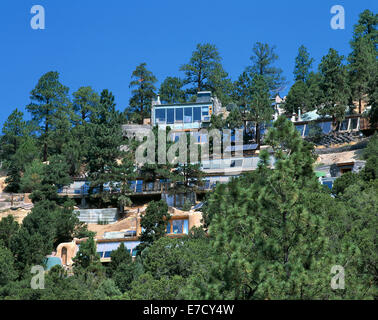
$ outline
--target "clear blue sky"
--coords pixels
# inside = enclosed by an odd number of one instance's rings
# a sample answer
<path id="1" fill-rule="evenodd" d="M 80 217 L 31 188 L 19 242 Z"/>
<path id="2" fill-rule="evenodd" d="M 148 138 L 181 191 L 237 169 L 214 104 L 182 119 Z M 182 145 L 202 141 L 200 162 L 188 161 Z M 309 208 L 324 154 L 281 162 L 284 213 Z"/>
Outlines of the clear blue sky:
<path id="1" fill-rule="evenodd" d="M 294 61 L 299 45 L 304 44 L 315 59 L 315 67 L 331 46 L 346 56 L 350 52 L 349 41 L 359 13 L 366 9 L 377 12 L 378 0 L 352 0 L 348 1 L 334 0 L 267 0 L 263 1 L 247 0 L 186 1 L 176 0 L 146 0 L 142 1 L 118 0 L 101 1 L 95 0 L 32 0 L 3 0 L 1 4 L 0 35 L 1 45 L 0 58 L 0 127 L 15 107 L 24 111 L 29 101 L 29 94 L 42 74 L 50 70 L 59 71 L 62 83 L 70 88 L 70 95 L 80 87 L 89 85 L 99 92 L 105 88 L 111 90 L 115 96 L 118 109 L 124 110 L 130 97 L 129 84 L 132 72 L 139 63 L 145 62 L 161 83 L 167 76 L 182 76 L 178 67 L 188 61 L 197 43 L 211 42 L 217 46 L 223 59 L 223 66 L 234 81 L 248 64 L 253 44 L 258 41 L 276 45 L 279 58 L 279 64 L 291 86 Z M 45 6 L 46 30 L 33 30 L 30 25 L 31 7 L 37 4 Z M 330 26 L 330 8 L 337 4 L 345 6 L 345 30 L 333 30 Z"/>

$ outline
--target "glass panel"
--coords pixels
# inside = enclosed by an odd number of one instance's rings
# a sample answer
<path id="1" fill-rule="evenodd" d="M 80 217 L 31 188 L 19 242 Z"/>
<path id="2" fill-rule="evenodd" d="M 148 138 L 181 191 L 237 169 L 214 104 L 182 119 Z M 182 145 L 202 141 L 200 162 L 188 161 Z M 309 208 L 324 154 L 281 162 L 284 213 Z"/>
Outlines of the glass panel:
<path id="1" fill-rule="evenodd" d="M 201 108 L 199 107 L 194 107 L 193 110 L 193 120 L 196 121 L 201 121 Z"/>
<path id="2" fill-rule="evenodd" d="M 171 226 L 170 222 L 168 222 L 167 227 L 166 233 L 170 234 L 171 232 Z"/>
<path id="3" fill-rule="evenodd" d="M 168 110 L 167 108 L 167 124 L 173 124 L 174 122 L 174 110 L 173 108 L 169 108 Z"/>
<path id="4" fill-rule="evenodd" d="M 300 135 L 302 135 L 304 127 L 304 125 L 298 125 L 294 127 L 299 131 Z"/>
<path id="5" fill-rule="evenodd" d="M 187 234 L 188 234 L 188 220 L 184 220 L 184 233 Z"/>
<path id="6" fill-rule="evenodd" d="M 176 118 L 175 116 L 176 120 L 177 121 L 183 121 L 183 108 L 176 108 Z"/>
<path id="7" fill-rule="evenodd" d="M 173 229 L 173 233 L 176 234 L 182 234 L 183 232 L 183 220 L 174 220 L 172 221 Z"/>
<path id="8" fill-rule="evenodd" d="M 166 109 L 162 108 L 158 109 L 156 109 L 155 112 L 155 121 L 158 122 L 165 122 L 166 116 Z"/>
<path id="9" fill-rule="evenodd" d="M 341 123 L 340 128 L 339 130 L 341 131 L 346 130 L 348 129 L 348 125 L 349 119 L 347 120 L 345 120 Z"/>
<path id="10" fill-rule="evenodd" d="M 320 124 L 323 134 L 328 134 L 331 130 L 331 122 L 324 122 L 320 123 Z"/>
<path id="11" fill-rule="evenodd" d="M 356 118 L 352 119 L 351 120 L 351 130 L 353 130 L 357 129 L 358 119 Z"/>
<path id="12" fill-rule="evenodd" d="M 306 124 L 305 127 L 304 136 L 308 136 L 310 127 L 309 124 Z"/>
<path id="13" fill-rule="evenodd" d="M 332 189 L 333 185 L 333 182 L 331 181 L 325 181 L 324 180 L 323 185 L 325 185 L 330 189 Z"/>
<path id="14" fill-rule="evenodd" d="M 187 123 L 191 123 L 192 121 L 192 108 L 190 107 L 186 107 L 184 110 L 184 122 Z"/>

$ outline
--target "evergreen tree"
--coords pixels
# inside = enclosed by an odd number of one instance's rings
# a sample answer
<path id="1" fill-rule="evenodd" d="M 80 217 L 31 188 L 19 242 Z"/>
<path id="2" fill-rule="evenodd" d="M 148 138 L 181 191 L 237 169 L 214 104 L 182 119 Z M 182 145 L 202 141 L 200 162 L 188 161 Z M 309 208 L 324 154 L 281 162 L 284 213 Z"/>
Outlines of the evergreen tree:
<path id="1" fill-rule="evenodd" d="M 310 56 L 306 48 L 303 45 L 299 48 L 298 55 L 295 60 L 294 76 L 295 82 L 293 86 L 291 87 L 284 104 L 284 108 L 286 113 L 290 115 L 294 113 L 298 114 L 299 110 L 303 113 L 313 110 L 318 96 L 317 87 L 311 87 L 315 84 L 313 80 L 313 73 L 309 73 L 312 66 L 313 60 Z M 315 94 L 316 95 L 315 99 L 310 98 Z"/>
<path id="2" fill-rule="evenodd" d="M 182 103 L 186 101 L 185 91 L 182 89 L 184 85 L 184 81 L 177 77 L 167 77 L 162 83 L 159 90 L 160 100 L 161 98 L 162 103 L 166 103 L 170 104 L 177 103 Z"/>
<path id="3" fill-rule="evenodd" d="M 251 82 L 251 92 L 248 98 L 248 113 L 247 117 L 256 124 L 256 142 L 260 147 L 260 129 L 262 124 L 267 122 L 271 120 L 273 115 L 273 109 L 270 98 L 269 93 L 269 89 L 267 84 L 263 76 L 259 75 L 254 75 Z"/>
<path id="4" fill-rule="evenodd" d="M 144 118 L 150 117 L 150 111 L 152 100 L 156 97 L 155 90 L 156 92 L 155 84 L 157 80 L 153 73 L 146 68 L 146 63 L 142 63 L 136 67 L 132 74 L 132 80 L 130 83 L 129 87 L 134 89 L 132 91 L 132 96 L 129 102 L 129 109 L 127 109 L 127 113 L 130 120 L 135 121 L 138 123 L 142 123 Z"/>
<path id="5" fill-rule="evenodd" d="M 92 114 L 97 110 L 100 100 L 100 96 L 89 86 L 84 87 L 80 87 L 77 91 L 73 93 L 73 108 L 76 113 L 80 119 L 81 125 L 83 125 L 89 121 Z"/>
<path id="6" fill-rule="evenodd" d="M 221 58 L 215 45 L 207 43 L 203 44 L 197 44 L 196 49 L 192 54 L 191 58 L 188 64 L 185 64 L 180 67 L 180 71 L 184 71 L 185 75 L 184 83 L 187 85 L 193 85 L 186 91 L 191 95 L 195 96 L 200 91 L 210 91 L 220 99 L 223 104 L 227 104 L 230 100 L 227 96 L 232 91 L 232 83 L 228 78 L 228 74 L 224 70 L 221 64 Z"/>
<path id="7" fill-rule="evenodd" d="M 68 99 L 67 101 L 68 88 L 62 85 L 59 81 L 59 76 L 58 72 L 52 72 L 52 71 L 43 75 L 39 80 L 35 88 L 31 92 L 30 98 L 32 101 L 26 108 L 31 114 L 34 121 L 39 124 L 38 130 L 40 134 L 41 142 L 43 146 L 43 161 L 47 161 L 49 153 L 49 147 L 51 144 L 51 133 L 54 129 L 58 121 L 58 116 L 68 113 Z"/>
<path id="8" fill-rule="evenodd" d="M 144 215 L 141 218 L 140 224 L 143 230 L 140 236 L 140 243 L 137 248 L 138 255 L 140 255 L 144 249 L 148 247 L 157 240 L 165 235 L 168 222 L 171 216 L 168 212 L 168 207 L 166 203 L 162 200 L 158 201 L 153 201 L 149 203 Z"/>
<path id="9" fill-rule="evenodd" d="M 234 180 L 218 190 L 219 200 L 211 199 L 209 206 L 217 206 L 215 214 L 211 220 L 209 233 L 214 239 L 215 258 L 208 285 L 203 284 L 202 297 L 222 299 L 304 299 L 326 297 L 330 293 L 328 275 L 333 261 L 328 255 L 328 244 L 325 230 L 326 224 L 325 217 L 320 214 L 313 214 L 307 207 L 311 201 L 307 198 L 316 190 L 321 189 L 312 170 L 313 158 L 309 147 L 301 138 L 292 124 L 281 116 L 268 133 L 267 142 L 272 146 L 276 160 L 273 171 L 268 166 L 267 154 L 263 152 L 261 156 L 261 163 L 256 173 L 246 180 Z"/>
<path id="10" fill-rule="evenodd" d="M 4 123 L 2 130 L 3 134 L 0 139 L 0 160 L 10 161 L 24 140 L 24 137 L 30 133 L 27 129 L 27 122 L 23 118 L 23 113 L 16 108 L 9 116 Z"/>
<path id="11" fill-rule="evenodd" d="M 20 189 L 21 177 L 21 170 L 13 161 L 10 165 L 8 170 L 7 177 L 5 180 L 6 186 L 4 189 L 5 192 L 18 193 Z"/>
<path id="12" fill-rule="evenodd" d="M 266 82 L 271 93 L 275 93 L 281 91 L 285 84 L 285 79 L 282 75 L 282 70 L 274 66 L 275 61 L 278 60 L 278 56 L 275 51 L 276 47 L 274 46 L 270 46 L 266 43 L 256 42 L 252 49 L 253 53 L 250 58 L 252 62 L 252 66 L 247 68 L 250 73 L 262 76 L 265 81 Z"/>
<path id="13" fill-rule="evenodd" d="M 301 80 L 295 82 L 290 89 L 283 106 L 285 111 L 288 115 L 294 114 L 292 113 L 298 114 L 300 109 L 302 113 L 303 112 L 311 111 L 311 107 L 309 105 L 309 90 L 306 83 Z"/>
<path id="14" fill-rule="evenodd" d="M 320 88 L 322 92 L 321 105 L 318 109 L 318 113 L 321 115 L 328 115 L 332 117 L 334 129 L 338 122 L 344 119 L 345 114 L 349 99 L 350 92 L 347 80 L 347 73 L 345 65 L 343 63 L 344 57 L 339 55 L 336 50 L 331 48 L 326 56 L 323 57 L 319 66 L 319 70 L 321 75 L 321 79 Z"/>
<path id="15" fill-rule="evenodd" d="M 111 201 L 112 193 L 118 178 L 116 173 L 118 165 L 116 160 L 121 158 L 122 154 L 120 147 L 122 143 L 122 133 L 119 113 L 115 109 L 114 96 L 107 90 L 103 90 L 101 94 L 100 107 L 98 111 L 93 115 L 90 129 L 91 135 L 90 144 L 88 150 L 87 168 L 90 187 L 91 198 L 99 207 L 103 207 L 104 203 Z M 109 187 L 105 189 L 104 185 L 109 183 Z"/>
<path id="16" fill-rule="evenodd" d="M 377 52 L 373 44 L 366 39 L 368 38 L 360 38 L 350 44 L 353 50 L 348 58 L 349 62 L 348 68 L 349 70 L 350 86 L 351 88 L 352 98 L 358 101 L 358 113 L 362 113 L 362 101 L 367 99 L 367 95 L 369 92 L 370 86 L 373 80 L 377 75 L 378 66 L 377 57 Z"/>
<path id="17" fill-rule="evenodd" d="M 295 81 L 299 81 L 306 82 L 308 78 L 314 59 L 310 58 L 310 56 L 305 46 L 304 47 L 303 45 L 299 47 L 298 54 L 295 60 L 294 77 Z"/>
<path id="18" fill-rule="evenodd" d="M 13 256 L 11 251 L 5 247 L 0 243 L 0 287 L 4 286 L 5 285 L 15 279 L 17 276 L 16 270 L 14 268 L 14 261 Z"/>
<path id="19" fill-rule="evenodd" d="M 102 280 L 105 274 L 105 270 L 100 261 L 100 257 L 97 252 L 96 245 L 94 238 L 91 236 L 85 241 L 80 244 L 79 251 L 73 259 L 73 269 L 75 276 L 79 277 L 83 277 L 87 281 L 92 278 L 96 278 L 94 280 L 98 282 Z"/>
<path id="20" fill-rule="evenodd" d="M 243 124 L 243 120 L 242 115 L 239 109 L 240 108 L 234 107 L 236 108 L 232 108 L 225 122 L 227 128 L 232 129 L 237 129 L 242 128 Z"/>
<path id="21" fill-rule="evenodd" d="M 19 225 L 12 215 L 8 215 L 0 220 L 0 243 L 2 242 L 5 247 L 9 249 L 11 248 L 11 244 L 12 238 L 17 233 L 19 229 Z"/>

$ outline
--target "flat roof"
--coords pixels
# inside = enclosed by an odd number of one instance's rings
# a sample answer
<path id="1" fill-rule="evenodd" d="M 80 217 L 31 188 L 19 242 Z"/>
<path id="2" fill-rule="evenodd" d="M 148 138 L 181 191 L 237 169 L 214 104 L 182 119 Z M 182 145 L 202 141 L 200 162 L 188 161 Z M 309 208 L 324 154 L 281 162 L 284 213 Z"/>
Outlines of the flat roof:
<path id="1" fill-rule="evenodd" d="M 210 101 L 206 102 L 187 102 L 183 103 L 169 104 L 165 104 L 155 105 L 152 107 L 158 107 L 156 108 L 162 107 L 173 106 L 182 106 L 199 105 L 210 105 L 213 103 Z"/>

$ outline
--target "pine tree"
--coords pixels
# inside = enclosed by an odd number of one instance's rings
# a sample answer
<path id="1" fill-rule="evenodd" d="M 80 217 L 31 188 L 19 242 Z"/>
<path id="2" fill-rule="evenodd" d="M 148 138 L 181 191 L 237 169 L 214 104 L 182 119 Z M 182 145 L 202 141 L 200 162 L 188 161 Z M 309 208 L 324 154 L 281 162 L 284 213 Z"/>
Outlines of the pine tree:
<path id="1" fill-rule="evenodd" d="M 291 87 L 284 104 L 284 108 L 287 114 L 291 115 L 291 114 L 300 112 L 299 110 L 304 113 L 313 110 L 314 108 L 313 102 L 311 98 L 312 94 L 317 94 L 316 88 L 310 87 L 313 83 L 311 76 L 313 75 L 310 71 L 313 61 L 310 57 L 308 52 L 306 48 L 302 45 L 299 49 L 298 54 L 295 60 L 294 76 L 295 82 L 293 86 Z"/>
<path id="2" fill-rule="evenodd" d="M 260 168 L 249 177 L 234 180 L 227 184 L 218 188 L 216 198 L 210 197 L 209 203 L 210 211 L 214 212 L 211 220 L 209 233 L 214 239 L 213 245 L 215 252 L 214 261 L 208 285 L 203 284 L 202 297 L 216 299 L 302 299 L 327 298 L 330 293 L 328 275 L 333 262 L 328 253 L 328 243 L 326 231 L 326 220 L 324 215 L 312 213 L 309 207 L 311 194 L 320 188 L 312 169 L 314 158 L 311 153 L 310 146 L 303 141 L 292 124 L 281 116 L 268 132 L 267 141 L 272 147 L 276 161 L 273 170 L 269 168 L 266 154 L 262 152 Z"/>
<path id="3" fill-rule="evenodd" d="M 100 100 L 99 95 L 89 86 L 84 87 L 80 87 L 77 91 L 73 93 L 73 108 L 76 113 L 80 119 L 82 125 L 86 123 L 90 120 L 91 116 L 98 108 Z"/>
<path id="4" fill-rule="evenodd" d="M 247 106 L 248 113 L 247 117 L 256 124 L 256 143 L 260 146 L 261 139 L 260 134 L 260 129 L 262 124 L 267 122 L 271 120 L 273 115 L 273 109 L 270 98 L 268 86 L 263 76 L 259 75 L 253 75 L 251 83 L 251 92 L 248 98 L 248 108 Z"/>
<path id="5" fill-rule="evenodd" d="M 159 92 L 160 98 L 162 103 L 166 103 L 170 104 L 175 103 L 182 103 L 186 101 L 185 91 L 182 89 L 184 85 L 184 81 L 177 77 L 167 77 L 162 83 L 160 87 Z"/>
<path id="6" fill-rule="evenodd" d="M 142 123 L 144 118 L 150 117 L 150 111 L 152 100 L 156 97 L 155 90 L 156 92 L 155 84 L 157 80 L 153 73 L 146 68 L 146 63 L 142 63 L 136 67 L 132 74 L 132 80 L 130 83 L 129 87 L 134 89 L 132 91 L 132 96 L 129 102 L 129 108 L 125 110 L 130 120 L 135 121 L 138 123 Z"/>
<path id="7" fill-rule="evenodd" d="M 9 116 L 4 123 L 2 130 L 3 135 L 0 138 L 0 160 L 10 161 L 12 157 L 20 146 L 24 139 L 25 135 L 29 134 L 26 121 L 23 118 L 23 113 L 16 108 Z"/>
<path id="8" fill-rule="evenodd" d="M 221 63 L 221 58 L 216 46 L 208 43 L 203 44 L 197 44 L 196 49 L 192 54 L 191 58 L 188 64 L 185 64 L 180 67 L 180 71 L 184 71 L 185 75 L 184 83 L 187 85 L 193 85 L 186 92 L 194 97 L 199 91 L 204 91 L 208 90 L 210 91 L 221 100 L 222 104 L 227 104 L 230 100 L 228 95 L 232 90 L 232 83 L 228 77 L 228 74 L 224 70 Z"/>
<path id="9" fill-rule="evenodd" d="M 323 116 L 328 115 L 332 117 L 334 129 L 338 122 L 344 119 L 344 118 L 350 95 L 350 90 L 348 84 L 346 67 L 343 63 L 344 57 L 339 55 L 337 51 L 331 48 L 326 56 L 323 57 L 319 66 L 319 70 L 321 75 L 320 89 L 322 90 L 321 105 L 318 109 L 318 113 Z"/>
<path id="10" fill-rule="evenodd" d="M 35 88 L 31 91 L 31 95 L 30 97 L 33 102 L 26 107 L 31 114 L 34 121 L 39 124 L 38 130 L 40 134 L 41 142 L 43 146 L 43 161 L 47 161 L 49 153 L 49 148 L 51 144 L 51 133 L 54 129 L 58 121 L 60 116 L 69 114 L 68 109 L 69 108 L 67 95 L 68 93 L 68 88 L 62 85 L 59 81 L 59 76 L 58 72 L 52 72 L 52 71 L 43 75 L 39 80 Z"/>
<path id="11" fill-rule="evenodd" d="M 105 203 L 110 201 L 118 178 L 117 173 L 117 160 L 121 158 L 123 153 L 120 148 L 122 141 L 122 133 L 119 113 L 115 109 L 114 96 L 107 90 L 103 90 L 101 94 L 100 105 L 99 110 L 92 116 L 90 128 L 91 135 L 90 144 L 88 150 L 87 167 L 90 186 L 91 199 L 101 208 Z M 105 189 L 104 185 L 109 183 L 109 188 Z"/>
<path id="12" fill-rule="evenodd" d="M 306 82 L 308 78 L 314 59 L 310 58 L 309 54 L 305 46 L 304 47 L 303 45 L 299 47 L 298 54 L 295 60 L 294 77 L 295 81 L 299 81 Z"/>
<path id="13" fill-rule="evenodd" d="M 168 212 L 168 207 L 166 203 L 162 200 L 158 201 L 154 201 L 150 202 L 144 214 L 141 219 L 140 224 L 143 230 L 140 236 L 140 243 L 137 248 L 138 255 L 142 254 L 143 250 L 148 247 L 157 240 L 165 235 L 168 222 L 171 216 Z"/>
<path id="14" fill-rule="evenodd" d="M 282 75 L 282 69 L 278 68 L 274 66 L 275 61 L 278 60 L 278 56 L 275 51 L 276 47 L 274 46 L 270 46 L 266 43 L 256 42 L 252 48 L 253 53 L 250 59 L 253 65 L 247 68 L 250 73 L 262 76 L 265 81 L 266 82 L 271 93 L 276 93 L 283 89 L 285 83 L 285 79 Z"/>

